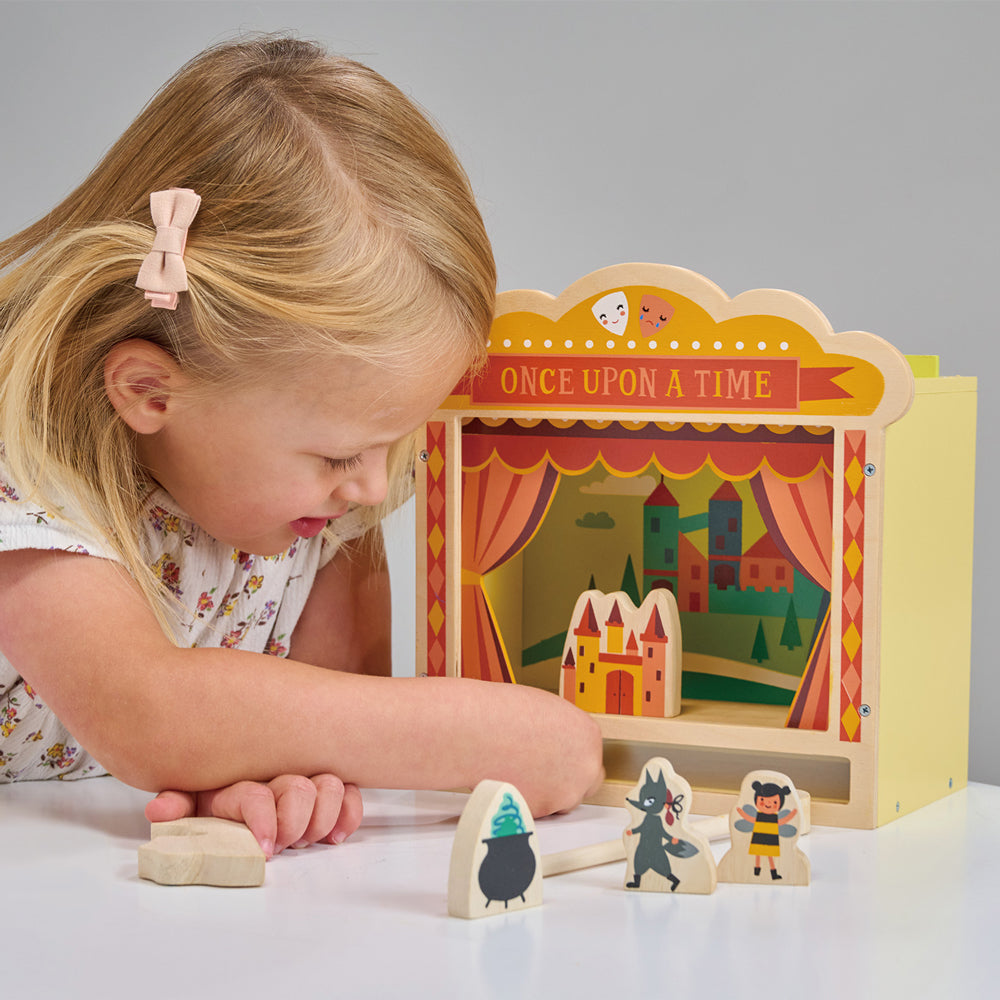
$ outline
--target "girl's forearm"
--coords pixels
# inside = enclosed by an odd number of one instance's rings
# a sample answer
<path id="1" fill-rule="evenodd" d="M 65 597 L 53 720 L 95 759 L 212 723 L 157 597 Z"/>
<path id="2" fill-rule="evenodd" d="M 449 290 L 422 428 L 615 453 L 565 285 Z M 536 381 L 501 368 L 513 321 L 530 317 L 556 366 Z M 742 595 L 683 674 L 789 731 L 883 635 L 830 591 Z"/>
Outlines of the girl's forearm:
<path id="1" fill-rule="evenodd" d="M 536 813 L 572 807 L 600 779 L 601 741 L 595 720 L 560 698 L 532 688 L 459 679 L 385 678 L 338 672 L 298 662 L 239 650 L 174 647 L 165 637 L 133 584 L 116 565 L 90 557 L 39 551 L 0 553 L 0 648 L 85 749 L 123 781 L 151 791 L 169 788 L 192 791 L 221 787 L 240 780 L 267 780 L 281 774 L 331 774 L 362 786 L 441 788 L 472 785 L 486 776 L 515 783 Z M 53 604 L 51 594 L 70 595 Z"/>
<path id="2" fill-rule="evenodd" d="M 313 774 L 327 772 L 363 787 L 445 788 L 470 786 L 487 777 L 510 781 L 522 791 L 534 812 L 540 814 L 574 806 L 596 784 L 601 772 L 601 740 L 595 721 L 563 700 L 535 689 L 456 679 L 375 678 L 328 671 L 300 663 L 229 650 L 178 650 L 177 665 L 166 668 L 175 679 L 140 711 L 107 730 L 118 734 L 109 750 L 120 762 L 115 772 L 126 781 L 148 789 L 177 788 L 194 791 L 247 779 L 267 780 L 281 773 Z M 154 755 L 142 751 L 149 745 L 160 747 Z"/>

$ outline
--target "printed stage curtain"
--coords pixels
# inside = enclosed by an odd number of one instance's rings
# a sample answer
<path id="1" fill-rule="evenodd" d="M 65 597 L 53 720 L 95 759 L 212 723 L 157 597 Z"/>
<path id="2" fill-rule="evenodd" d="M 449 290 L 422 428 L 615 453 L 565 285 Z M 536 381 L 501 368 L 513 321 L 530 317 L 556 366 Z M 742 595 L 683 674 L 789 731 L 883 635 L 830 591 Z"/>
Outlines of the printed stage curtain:
<path id="1" fill-rule="evenodd" d="M 499 462 L 492 462 L 477 470 L 463 471 L 462 482 L 462 676 L 495 681 L 512 682 L 510 663 L 482 582 L 483 576 L 505 563 L 525 547 L 544 519 L 559 480 L 559 472 L 547 462 L 526 473 L 512 471 Z"/>
<path id="2" fill-rule="evenodd" d="M 560 474 L 583 473 L 600 461 L 611 471 L 623 476 L 639 474 L 654 461 L 665 474 L 679 478 L 693 475 L 707 464 L 724 480 L 750 480 L 760 509 L 773 537 L 793 565 L 827 592 L 831 584 L 833 431 L 828 428 L 679 424 L 520 420 L 492 421 L 475 418 L 464 423 L 462 433 L 463 493 L 463 674 L 497 680 L 511 680 L 509 663 L 481 582 L 482 576 L 520 551 L 538 529 L 551 502 Z M 827 728 L 830 640 L 828 603 L 821 613 L 807 667 L 785 724 L 797 728 Z"/>
<path id="3" fill-rule="evenodd" d="M 785 482 L 764 466 L 752 481 L 755 499 L 769 532 L 790 562 L 802 573 L 829 594 L 832 575 L 832 513 L 833 481 L 831 475 L 821 472 L 801 482 Z M 786 720 L 786 727 L 825 730 L 828 724 L 830 683 L 830 602 L 828 596 L 820 610 L 807 664 Z"/>

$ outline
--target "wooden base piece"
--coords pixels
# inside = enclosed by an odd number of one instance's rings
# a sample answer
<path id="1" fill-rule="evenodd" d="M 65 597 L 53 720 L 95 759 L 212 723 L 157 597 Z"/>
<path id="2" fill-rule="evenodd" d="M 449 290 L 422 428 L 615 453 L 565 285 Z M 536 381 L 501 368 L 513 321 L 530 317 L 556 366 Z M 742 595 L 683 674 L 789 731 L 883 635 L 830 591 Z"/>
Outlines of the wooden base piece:
<path id="1" fill-rule="evenodd" d="M 185 885 L 196 884 L 226 887 L 246 887 L 262 885 L 265 877 L 265 856 L 253 835 L 244 824 L 204 816 L 151 824 L 151 841 L 138 849 L 138 873 L 140 877 L 165 885 Z"/>

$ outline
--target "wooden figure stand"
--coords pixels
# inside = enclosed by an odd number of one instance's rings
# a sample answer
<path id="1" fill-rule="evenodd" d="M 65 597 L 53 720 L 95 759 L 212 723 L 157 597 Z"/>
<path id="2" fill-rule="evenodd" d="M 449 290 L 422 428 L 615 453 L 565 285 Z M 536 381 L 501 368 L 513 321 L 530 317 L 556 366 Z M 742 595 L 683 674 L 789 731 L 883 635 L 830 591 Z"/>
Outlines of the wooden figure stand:
<path id="1" fill-rule="evenodd" d="M 690 784 L 675 772 L 669 761 L 664 758 L 652 758 L 644 767 L 639 780 L 625 800 L 631 819 L 623 834 L 627 865 L 625 889 L 710 894 L 716 888 L 716 866 L 707 840 L 688 826 L 686 818 L 692 799 Z"/>
<path id="2" fill-rule="evenodd" d="M 260 886 L 265 880 L 265 856 L 249 829 L 241 823 L 211 817 L 198 817 L 151 824 L 151 840 L 138 849 L 138 873 L 140 877 L 165 885 L 184 885 L 197 884 L 230 887 Z"/>
<path id="3" fill-rule="evenodd" d="M 781 773 L 769 771 L 753 771 L 744 778 L 737 804 L 731 811 L 732 847 L 720 861 L 718 875 L 720 881 L 759 884 L 808 885 L 810 881 L 810 860 L 798 847 L 802 817 L 802 808 L 798 794 L 789 778 Z"/>
<path id="4" fill-rule="evenodd" d="M 461 816 L 453 845 L 449 872 L 448 911 L 453 916 L 471 919 L 540 905 L 542 901 L 542 866 L 531 813 L 524 799 L 512 784 L 486 779 L 476 786 Z"/>

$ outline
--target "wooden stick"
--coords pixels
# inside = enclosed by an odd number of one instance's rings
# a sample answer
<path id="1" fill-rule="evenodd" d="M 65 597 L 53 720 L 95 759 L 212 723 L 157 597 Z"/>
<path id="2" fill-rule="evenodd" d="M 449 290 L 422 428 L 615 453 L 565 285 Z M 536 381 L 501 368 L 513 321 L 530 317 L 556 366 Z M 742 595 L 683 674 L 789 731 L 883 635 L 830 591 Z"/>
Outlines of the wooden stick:
<path id="1" fill-rule="evenodd" d="M 542 878 L 568 872 L 625 860 L 626 855 L 623 840 L 618 839 L 571 849 L 541 856 Z"/>
<path id="2" fill-rule="evenodd" d="M 546 877 L 625 860 L 626 856 L 623 840 L 618 839 L 548 854 L 541 857 L 542 876 Z M 730 836 L 730 817 L 728 813 L 692 822 L 688 827 L 710 841 L 722 840 Z M 798 792 L 802 806 L 800 836 L 809 833 L 810 823 L 811 799 L 807 792 Z"/>

